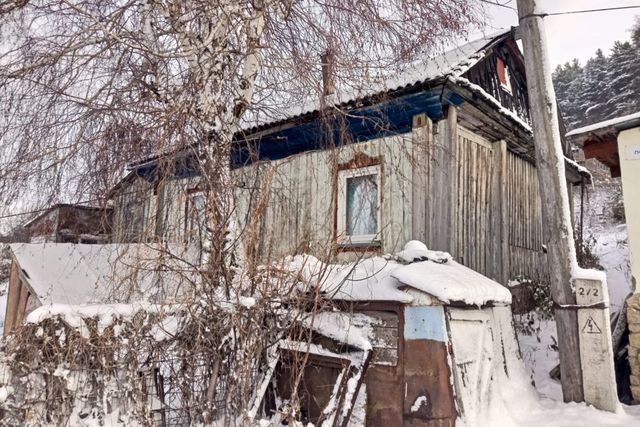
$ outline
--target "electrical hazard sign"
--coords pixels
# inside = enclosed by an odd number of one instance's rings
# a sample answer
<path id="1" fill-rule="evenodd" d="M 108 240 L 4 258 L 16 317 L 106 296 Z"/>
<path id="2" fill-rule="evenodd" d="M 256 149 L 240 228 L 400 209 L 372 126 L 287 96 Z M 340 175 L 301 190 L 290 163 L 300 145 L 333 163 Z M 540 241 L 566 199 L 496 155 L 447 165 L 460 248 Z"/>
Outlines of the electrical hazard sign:
<path id="1" fill-rule="evenodd" d="M 594 317 L 588 316 L 588 317 L 582 329 L 583 334 L 584 333 L 591 334 L 602 334 L 602 330 L 593 318 Z"/>

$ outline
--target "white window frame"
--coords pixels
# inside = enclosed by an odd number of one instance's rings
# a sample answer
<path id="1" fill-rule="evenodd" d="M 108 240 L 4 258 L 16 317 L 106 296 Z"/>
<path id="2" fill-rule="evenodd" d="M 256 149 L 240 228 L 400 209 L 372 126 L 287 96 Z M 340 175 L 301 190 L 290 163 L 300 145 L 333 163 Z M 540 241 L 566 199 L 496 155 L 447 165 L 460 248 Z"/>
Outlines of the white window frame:
<path id="1" fill-rule="evenodd" d="M 382 193 L 381 180 L 381 176 L 382 172 L 381 165 L 377 165 L 343 170 L 338 171 L 338 187 L 337 210 L 337 243 L 341 245 L 361 245 L 366 244 L 379 243 L 380 239 L 381 223 L 381 197 Z M 377 187 L 377 229 L 375 234 L 359 235 L 352 236 L 347 234 L 347 180 L 350 178 L 355 178 L 370 175 L 375 175 Z"/>

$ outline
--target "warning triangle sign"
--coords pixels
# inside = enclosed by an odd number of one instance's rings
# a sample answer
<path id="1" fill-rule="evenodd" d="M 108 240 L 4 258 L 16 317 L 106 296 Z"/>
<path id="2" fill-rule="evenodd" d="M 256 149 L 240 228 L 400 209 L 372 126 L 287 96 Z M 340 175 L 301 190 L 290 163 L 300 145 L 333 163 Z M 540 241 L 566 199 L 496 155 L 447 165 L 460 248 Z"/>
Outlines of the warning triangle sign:
<path id="1" fill-rule="evenodd" d="M 602 330 L 591 316 L 589 316 L 586 321 L 582 329 L 583 334 L 584 333 L 593 334 L 601 334 Z"/>

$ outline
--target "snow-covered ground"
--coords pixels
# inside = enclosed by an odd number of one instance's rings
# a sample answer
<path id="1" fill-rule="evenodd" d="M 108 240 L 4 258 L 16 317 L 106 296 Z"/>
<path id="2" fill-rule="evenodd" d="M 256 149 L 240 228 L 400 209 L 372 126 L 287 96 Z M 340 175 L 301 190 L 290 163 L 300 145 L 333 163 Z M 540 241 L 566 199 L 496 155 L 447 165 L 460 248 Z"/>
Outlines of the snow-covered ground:
<path id="1" fill-rule="evenodd" d="M 508 425 L 531 426 L 625 426 L 640 425 L 640 406 L 631 406 L 621 405 L 619 413 L 610 413 L 598 410 L 583 403 L 563 403 L 560 383 L 549 376 L 549 371 L 559 364 L 558 352 L 554 349 L 557 336 L 555 322 L 551 320 L 544 320 L 539 322 L 540 330 L 537 335 L 522 335 L 518 337 L 526 372 L 530 374 L 535 383 L 537 396 L 528 393 L 507 388 L 502 392 L 506 399 L 511 399 L 514 408 L 519 408 L 518 413 L 509 414 L 518 422 L 514 424 L 509 421 L 503 422 L 496 418 L 496 426 Z M 510 394 L 516 395 L 510 398 Z"/>
<path id="2" fill-rule="evenodd" d="M 631 291 L 631 278 L 629 264 L 629 253 L 627 241 L 627 232 L 625 224 L 619 225 L 612 225 L 592 230 L 592 235 L 594 240 L 593 253 L 599 258 L 600 263 L 607 273 L 607 281 L 609 289 L 610 303 L 612 312 L 619 310 L 624 301 Z"/>
<path id="3" fill-rule="evenodd" d="M 580 224 L 581 219 L 580 214 L 582 208 L 584 214 L 582 219 L 584 227 L 583 238 L 594 255 L 598 257 L 599 263 L 606 271 L 612 313 L 619 309 L 630 292 L 631 280 L 629 265 L 629 256 L 626 227 L 617 211 L 621 210 L 622 193 L 620 180 L 611 178 L 609 169 L 591 158 L 585 164 L 592 174 L 594 183 L 585 187 L 585 196 L 582 202 L 578 192 L 574 198 L 574 211 L 576 215 L 576 224 Z"/>

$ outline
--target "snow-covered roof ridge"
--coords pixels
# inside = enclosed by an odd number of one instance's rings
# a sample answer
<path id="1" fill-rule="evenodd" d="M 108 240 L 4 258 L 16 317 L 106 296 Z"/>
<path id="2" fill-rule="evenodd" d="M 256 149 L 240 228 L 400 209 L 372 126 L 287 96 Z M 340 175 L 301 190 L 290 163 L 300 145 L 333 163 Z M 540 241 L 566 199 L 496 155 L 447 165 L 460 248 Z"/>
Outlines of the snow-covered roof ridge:
<path id="1" fill-rule="evenodd" d="M 611 119 L 575 129 L 566 134 L 567 137 L 576 136 L 612 127 L 618 130 L 623 130 L 630 127 L 640 126 L 640 111 L 635 113 Z"/>
<path id="2" fill-rule="evenodd" d="M 507 288 L 475 271 L 452 260 L 448 253 L 428 250 L 422 242 L 410 241 L 396 256 L 374 257 L 347 264 L 327 264 L 310 255 L 300 255 L 289 259 L 285 269 L 300 276 L 305 287 L 319 287 L 327 299 L 347 301 L 392 301 L 410 304 L 415 299 L 405 288 L 412 288 L 430 295 L 445 303 L 459 303 L 476 306 L 481 306 L 492 303 L 511 304 L 511 294 Z"/>

